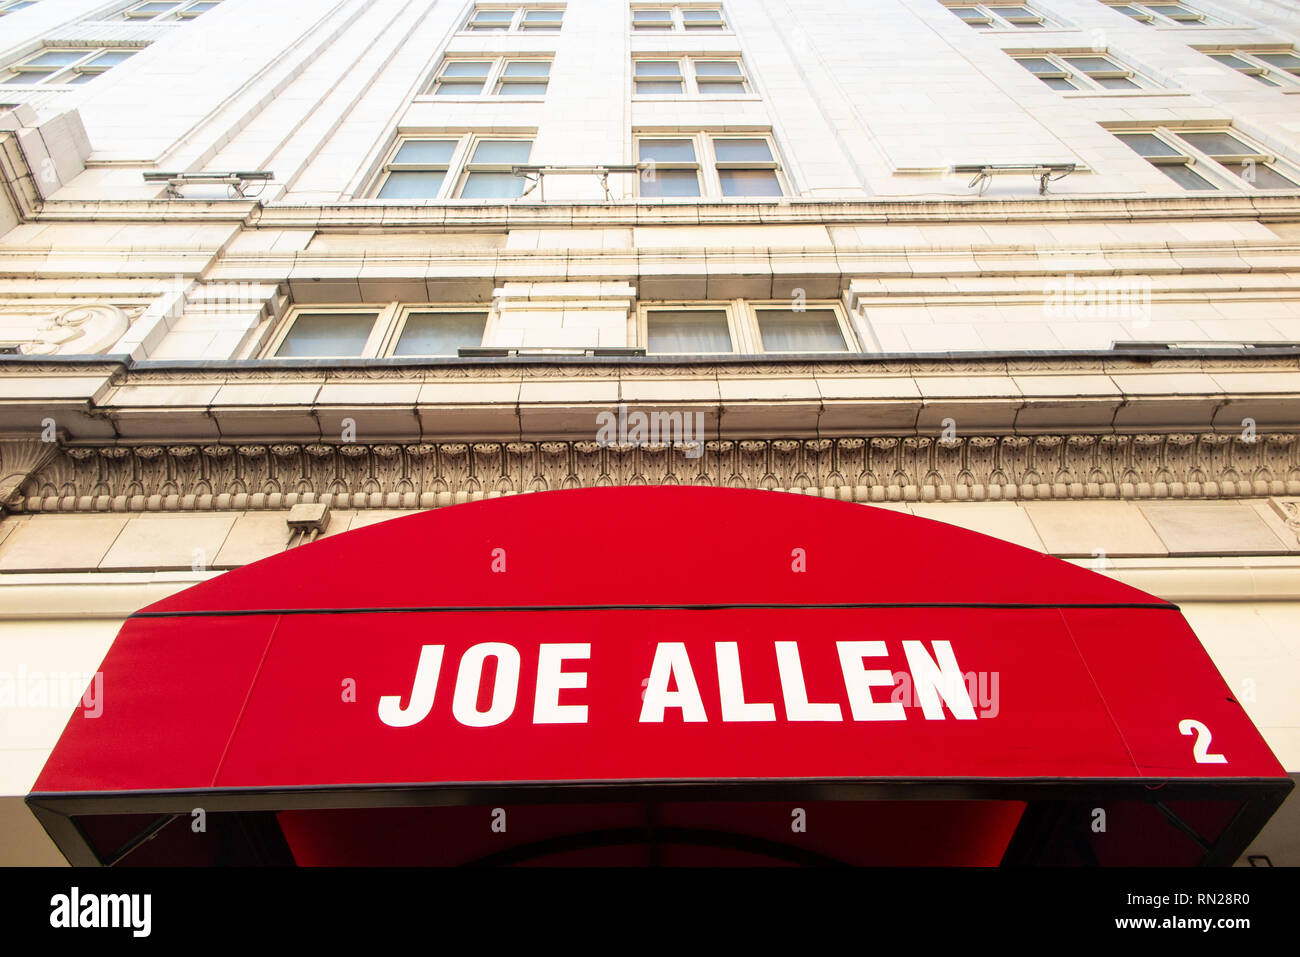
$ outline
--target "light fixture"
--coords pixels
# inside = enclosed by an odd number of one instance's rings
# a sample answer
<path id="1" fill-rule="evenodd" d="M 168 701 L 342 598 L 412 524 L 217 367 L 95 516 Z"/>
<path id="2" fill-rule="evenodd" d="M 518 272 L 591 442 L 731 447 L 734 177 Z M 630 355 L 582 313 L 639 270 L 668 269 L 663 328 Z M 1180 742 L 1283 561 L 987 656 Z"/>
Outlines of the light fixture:
<path id="1" fill-rule="evenodd" d="M 145 182 L 166 184 L 166 194 L 172 198 L 184 198 L 180 190 L 184 185 L 227 185 L 232 191 L 234 197 L 243 198 L 245 187 L 251 182 L 266 182 L 274 179 L 274 173 L 270 171 L 233 171 L 231 172 L 206 172 L 194 173 L 172 172 L 146 172 L 142 174 Z"/>
<path id="2" fill-rule="evenodd" d="M 951 172 L 961 174 L 974 174 L 968 186 L 973 187 L 979 185 L 978 195 L 982 195 L 994 176 L 1001 174 L 1026 174 L 1036 177 L 1039 181 L 1039 194 L 1047 194 L 1048 183 L 1060 179 L 1077 169 L 1077 163 L 1031 163 L 1029 164 L 966 164 L 952 166 Z"/>

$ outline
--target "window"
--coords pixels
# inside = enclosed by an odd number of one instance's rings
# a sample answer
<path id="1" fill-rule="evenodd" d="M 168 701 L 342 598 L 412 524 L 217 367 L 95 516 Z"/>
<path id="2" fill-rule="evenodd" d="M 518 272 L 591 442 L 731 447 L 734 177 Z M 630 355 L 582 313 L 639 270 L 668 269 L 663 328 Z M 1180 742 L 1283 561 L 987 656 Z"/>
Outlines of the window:
<path id="1" fill-rule="evenodd" d="M 1267 86 L 1293 88 L 1300 79 L 1300 58 L 1292 48 L 1274 49 L 1235 50 L 1220 52 L 1205 50 L 1201 51 L 1213 59 Z"/>
<path id="2" fill-rule="evenodd" d="M 1211 19 L 1183 3 L 1115 3 L 1104 1 L 1116 11 L 1138 21 L 1154 25 L 1195 25 L 1214 23 Z"/>
<path id="3" fill-rule="evenodd" d="M 1009 5 L 961 4 L 947 3 L 945 5 L 957 16 L 973 28 L 980 29 L 1040 29 L 1056 25 L 1026 4 Z"/>
<path id="4" fill-rule="evenodd" d="M 513 173 L 513 166 L 527 165 L 532 146 L 532 138 L 486 136 L 477 134 L 453 134 L 445 136 L 408 136 L 399 138 L 378 176 L 374 196 L 380 199 L 507 199 L 521 196 L 525 179 Z"/>
<path id="5" fill-rule="evenodd" d="M 647 6 L 631 8 L 632 29 L 636 32 L 720 32 L 727 29 L 720 6 Z"/>
<path id="6" fill-rule="evenodd" d="M 411 139 L 401 143 L 384 169 L 383 180 L 377 198 L 402 199 L 434 199 L 439 197 L 458 143 L 456 139 Z"/>
<path id="7" fill-rule="evenodd" d="M 429 90 L 435 96 L 476 96 L 489 95 L 512 96 L 544 96 L 547 91 L 551 59 L 469 59 L 451 58 L 443 61 Z"/>
<path id="8" fill-rule="evenodd" d="M 800 311 L 779 307 L 758 307 L 756 311 L 761 344 L 764 352 L 847 352 L 845 337 L 835 310 L 822 308 L 806 309 Z"/>
<path id="9" fill-rule="evenodd" d="M 639 196 L 646 198 L 662 198 L 711 196 L 742 197 L 770 197 L 784 194 L 774 150 L 767 134 L 721 134 L 701 133 L 691 136 L 646 134 L 637 137 L 637 158 L 642 167 L 639 177 Z"/>
<path id="10" fill-rule="evenodd" d="M 1066 54 L 1045 53 L 1033 56 L 1014 55 L 1017 62 L 1028 70 L 1050 87 L 1057 90 L 1139 89 L 1149 84 L 1139 81 L 1137 75 L 1108 56 L 1097 54 Z"/>
<path id="11" fill-rule="evenodd" d="M 646 341 L 648 354 L 695 354 L 728 353 L 735 351 L 729 325 L 727 309 L 651 309 L 646 314 Z"/>
<path id="12" fill-rule="evenodd" d="M 650 355 L 752 353 L 818 353 L 850 351 L 853 335 L 842 309 L 836 302 L 810 303 L 800 310 L 793 309 L 790 302 L 751 302 L 737 300 L 729 303 L 694 303 L 645 305 L 640 308 L 640 340 Z"/>
<path id="13" fill-rule="evenodd" d="M 139 48 L 68 48 L 46 47 L 7 67 L 0 83 L 7 85 L 76 85 L 86 83 L 139 52 Z"/>
<path id="14" fill-rule="evenodd" d="M 0 17 L 33 5 L 37 0 L 9 0 L 5 3 L 4 0 L 0 0 Z"/>
<path id="15" fill-rule="evenodd" d="M 122 12 L 125 19 L 136 20 L 187 20 L 196 18 L 219 4 L 220 0 L 145 0 L 145 2 L 135 3 Z"/>
<path id="16" fill-rule="evenodd" d="M 562 27 L 564 9 L 563 5 L 543 7 L 537 6 L 515 7 L 476 7 L 470 14 L 463 28 L 466 32 L 558 32 Z"/>
<path id="17" fill-rule="evenodd" d="M 393 356 L 412 357 L 456 356 L 459 349 L 482 346 L 488 311 L 481 307 L 390 304 L 384 306 L 360 307 L 307 306 L 294 309 L 263 355 L 278 358 L 369 358 Z"/>
<path id="18" fill-rule="evenodd" d="M 1294 189 L 1300 180 L 1289 168 L 1285 174 L 1277 159 L 1245 141 L 1237 131 L 1215 130 L 1194 131 L 1181 129 L 1176 132 L 1163 128 L 1138 132 L 1114 132 L 1118 138 L 1175 182 L 1189 190 L 1216 190 L 1221 188 Z"/>
<path id="19" fill-rule="evenodd" d="M 750 92 L 740 59 L 731 58 L 697 58 L 693 57 L 665 58 L 634 58 L 633 65 L 634 88 L 637 95 L 689 95 L 730 96 L 743 95 Z"/>

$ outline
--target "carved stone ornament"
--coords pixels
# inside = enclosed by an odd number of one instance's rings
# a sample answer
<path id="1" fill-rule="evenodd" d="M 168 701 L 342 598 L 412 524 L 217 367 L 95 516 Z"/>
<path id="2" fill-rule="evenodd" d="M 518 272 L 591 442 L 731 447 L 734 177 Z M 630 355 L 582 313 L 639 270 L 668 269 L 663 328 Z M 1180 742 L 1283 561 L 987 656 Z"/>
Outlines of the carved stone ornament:
<path id="1" fill-rule="evenodd" d="M 137 318 L 144 310 L 143 306 L 123 307 L 107 304 L 93 304 L 68 307 L 46 315 L 34 331 L 31 339 L 19 346 L 20 353 L 33 356 L 61 355 L 94 355 L 104 353 L 126 333 L 133 318 Z"/>
<path id="2" fill-rule="evenodd" d="M 715 440 L 704 443 L 608 446 L 590 442 L 429 442 L 416 445 L 293 443 L 145 446 L 62 447 L 26 440 L 0 446 L 0 462 L 11 490 L 21 488 L 9 507 L 15 511 L 52 512 L 282 509 L 313 501 L 348 508 L 428 508 L 529 491 L 614 485 L 687 484 L 783 490 L 859 502 L 1051 499 L 1199 499 L 1269 497 L 1288 524 L 1300 523 L 1300 445 L 1293 434 L 1261 434 L 1254 443 L 1222 443 L 1214 436 L 1147 432 L 1120 443 L 1114 435 L 963 436 L 951 447 L 913 436 Z"/>

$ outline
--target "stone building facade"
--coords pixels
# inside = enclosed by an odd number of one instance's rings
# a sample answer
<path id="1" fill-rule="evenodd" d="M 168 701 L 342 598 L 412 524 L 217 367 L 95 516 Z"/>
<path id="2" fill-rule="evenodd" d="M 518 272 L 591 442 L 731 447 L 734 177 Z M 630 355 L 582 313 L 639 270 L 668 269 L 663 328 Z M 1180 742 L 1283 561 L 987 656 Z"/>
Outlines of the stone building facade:
<path id="1" fill-rule="evenodd" d="M 502 495 L 584 486 L 672 483 L 767 488 L 904 510 L 1070 559 L 1177 602 L 1288 772 L 1300 773 L 1300 16 L 1286 0 L 1200 0 L 1155 4 L 1052 0 L 1000 7 L 938 0 L 492 3 L 457 0 L 135 1 L 0 2 L 0 661 L 8 676 L 92 673 L 127 613 L 190 584 L 313 539 L 420 510 Z M 61 860 L 23 804 L 72 704 L 0 706 L 0 859 L 11 864 Z M 1300 798 L 1291 798 L 1251 850 L 1257 862 L 1300 864 Z M 667 433 L 605 441 L 598 425 L 610 413 L 657 422 Z"/>

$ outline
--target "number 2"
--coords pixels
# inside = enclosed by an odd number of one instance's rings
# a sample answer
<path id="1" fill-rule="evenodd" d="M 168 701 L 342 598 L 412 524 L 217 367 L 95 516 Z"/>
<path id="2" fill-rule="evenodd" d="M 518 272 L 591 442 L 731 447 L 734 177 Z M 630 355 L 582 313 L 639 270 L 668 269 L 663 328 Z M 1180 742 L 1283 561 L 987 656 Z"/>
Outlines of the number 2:
<path id="1" fill-rule="evenodd" d="M 1193 755 L 1196 763 L 1215 764 L 1224 764 L 1228 763 L 1224 754 L 1210 753 L 1208 749 L 1212 738 L 1211 732 L 1206 725 L 1199 721 L 1192 719 L 1184 719 L 1179 722 L 1180 735 L 1187 736 L 1195 733 L 1196 737 L 1193 748 Z"/>

